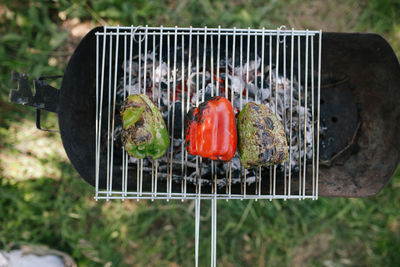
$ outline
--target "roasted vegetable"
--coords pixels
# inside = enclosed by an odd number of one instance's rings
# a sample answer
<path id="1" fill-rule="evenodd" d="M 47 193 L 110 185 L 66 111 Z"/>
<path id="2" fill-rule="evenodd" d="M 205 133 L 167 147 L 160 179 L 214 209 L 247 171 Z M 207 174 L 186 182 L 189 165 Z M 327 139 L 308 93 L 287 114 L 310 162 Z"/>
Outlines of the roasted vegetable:
<path id="1" fill-rule="evenodd" d="M 235 154 L 237 143 L 237 133 L 234 112 L 230 101 L 223 97 L 214 97 L 209 100 L 190 110 L 187 115 L 185 124 L 186 132 L 186 148 L 188 152 L 193 155 L 197 155 L 215 160 L 229 161 Z"/>
<path id="2" fill-rule="evenodd" d="M 122 142 L 128 154 L 133 157 L 141 159 L 148 156 L 154 159 L 159 159 L 167 152 L 169 145 L 169 137 L 165 122 L 160 112 L 148 96 L 141 94 L 127 96 L 125 100 L 124 105 L 121 109 L 121 113 L 123 124 L 122 135 Z"/>
<path id="3" fill-rule="evenodd" d="M 287 159 L 288 153 L 288 149 L 287 142 L 283 127 L 281 123 L 273 112 L 265 105 L 248 102 L 239 114 L 238 118 L 239 156 L 243 166 L 246 168 L 257 166 L 262 166 L 282 163 Z"/>

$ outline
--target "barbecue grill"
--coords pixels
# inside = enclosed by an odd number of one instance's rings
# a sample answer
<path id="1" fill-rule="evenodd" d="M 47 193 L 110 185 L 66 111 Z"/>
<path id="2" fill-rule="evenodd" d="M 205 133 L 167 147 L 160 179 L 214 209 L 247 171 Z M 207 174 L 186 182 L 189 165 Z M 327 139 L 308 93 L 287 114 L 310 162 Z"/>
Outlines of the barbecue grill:
<path id="1" fill-rule="evenodd" d="M 34 81 L 35 95 L 31 93 L 27 74 L 13 73 L 12 79 L 17 82 L 18 88 L 10 91 L 10 101 L 37 108 L 37 126 L 40 130 L 40 109 L 58 113 L 60 132 L 64 147 L 71 162 L 84 180 L 95 187 L 95 199 L 152 199 L 179 200 L 196 199 L 196 260 L 198 255 L 200 200 L 208 199 L 212 200 L 212 224 L 211 265 L 216 266 L 216 230 L 217 200 L 246 199 L 316 199 L 320 196 L 343 197 L 367 197 L 379 193 L 395 171 L 400 158 L 400 105 L 400 65 L 390 45 L 380 35 L 352 33 L 324 33 L 320 31 L 288 29 L 284 26 L 273 30 L 265 29 L 153 27 L 146 26 L 112 27 L 96 27 L 84 37 L 72 56 L 63 75 L 61 91 L 51 87 L 46 80 L 60 77 L 43 77 Z M 184 148 L 184 117 L 188 110 L 209 98 L 218 95 L 227 97 L 239 110 L 248 102 L 264 103 L 274 111 L 284 126 L 289 146 L 289 158 L 284 164 L 246 170 L 241 166 L 237 156 L 227 163 L 212 161 L 188 154 Z M 166 120 L 171 142 L 170 149 L 163 158 L 156 160 L 130 158 L 121 143 L 121 121 L 119 110 L 128 94 L 146 93 L 159 108 Z"/>

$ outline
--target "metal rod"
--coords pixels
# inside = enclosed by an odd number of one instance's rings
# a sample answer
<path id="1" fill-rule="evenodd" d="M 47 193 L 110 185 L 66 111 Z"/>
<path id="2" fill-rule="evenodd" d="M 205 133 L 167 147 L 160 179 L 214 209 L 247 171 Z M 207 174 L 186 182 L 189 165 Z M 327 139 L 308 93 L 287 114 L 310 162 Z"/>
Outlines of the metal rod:
<path id="1" fill-rule="evenodd" d="M 153 103 L 157 102 L 155 100 L 155 72 L 156 62 L 155 58 L 156 50 L 156 40 L 155 36 L 152 36 L 153 44 L 152 61 L 152 99 Z"/>
<path id="2" fill-rule="evenodd" d="M 242 100 L 243 92 L 243 56 L 243 36 L 240 36 L 240 67 L 239 65 L 240 73 L 240 78 L 239 82 L 240 86 L 239 90 L 240 104 L 240 110 L 242 110 L 243 106 Z M 233 62 L 233 70 L 235 67 L 235 62 Z M 233 77 L 235 76 L 233 75 L 232 75 Z"/>
<path id="3" fill-rule="evenodd" d="M 282 114 L 282 118 L 284 129 L 285 132 L 287 123 L 286 116 L 286 77 L 287 79 L 286 72 L 286 36 L 283 36 L 283 49 L 282 47 L 283 53 L 283 79 L 284 77 L 283 86 L 283 101 Z M 286 161 L 283 163 L 284 167 L 284 195 L 287 195 L 287 163 Z"/>
<path id="4" fill-rule="evenodd" d="M 152 36 L 153 43 L 152 62 L 152 99 L 153 103 L 156 103 L 155 98 L 155 70 L 156 62 L 155 58 L 156 50 L 156 37 L 154 36 Z M 155 187 L 154 182 L 155 184 L 155 178 L 154 176 L 156 172 L 154 169 L 155 165 L 155 160 L 152 160 L 152 192 L 155 192 Z M 152 201 L 154 201 L 154 198 L 152 198 Z M 154 197 L 154 194 L 153 195 Z"/>
<path id="5" fill-rule="evenodd" d="M 199 35 L 197 35 L 197 47 L 196 52 L 197 50 L 196 59 L 196 107 L 198 107 L 199 103 L 199 71 L 199 44 L 200 40 L 199 39 Z"/>
<path id="6" fill-rule="evenodd" d="M 160 33 L 160 45 L 159 62 L 159 71 L 160 76 L 158 86 L 159 90 L 158 99 L 158 107 L 162 106 L 161 105 L 160 101 L 161 97 L 161 84 L 162 66 L 162 56 L 163 38 L 163 26 L 161 26 Z"/>
<path id="7" fill-rule="evenodd" d="M 198 267 L 199 249 L 199 236 L 200 218 L 200 196 L 198 193 L 197 196 L 195 204 L 195 266 Z"/>
<path id="8" fill-rule="evenodd" d="M 196 107 L 198 107 L 199 103 L 199 49 L 200 51 L 199 46 L 200 44 L 199 35 L 197 35 L 197 39 L 196 60 Z M 199 161 L 199 156 L 196 156 L 196 193 L 199 194 L 199 165 L 198 167 Z M 197 206 L 197 201 L 196 204 Z"/>
<path id="9" fill-rule="evenodd" d="M 233 38 L 232 47 L 233 45 L 232 52 L 232 72 L 231 76 L 232 78 L 234 77 L 235 69 L 235 46 L 236 40 L 235 42 L 236 36 L 236 27 L 234 27 L 233 30 Z M 231 82 L 231 102 L 233 106 L 234 89 L 233 88 L 233 79 Z M 228 87 L 227 88 L 228 90 Z"/>
<path id="10" fill-rule="evenodd" d="M 299 170 L 299 190 L 298 194 L 300 197 L 302 190 L 302 163 L 301 158 L 302 160 L 301 151 L 301 101 L 301 39 L 299 35 L 298 37 L 298 135 L 297 133 L 298 142 L 299 156 L 298 158 L 299 162 L 298 166 Z"/>
<path id="11" fill-rule="evenodd" d="M 120 38 L 116 37 L 116 41 L 115 56 L 114 61 L 115 59 L 114 72 L 114 80 L 113 99 L 112 116 L 111 137 L 111 152 L 110 173 L 110 191 L 112 191 L 113 179 L 113 174 L 114 144 L 114 138 L 115 118 L 116 102 L 117 82 L 118 59 L 119 49 L 119 39 Z M 119 31 L 119 25 L 117 28 L 117 34 Z M 111 61 L 110 64 L 111 66 Z"/>
<path id="12" fill-rule="evenodd" d="M 246 92 L 246 103 L 248 103 L 248 94 L 249 74 L 250 56 L 250 27 L 248 28 L 247 45 L 247 58 L 246 75 L 246 86 L 245 84 Z"/>
<path id="13" fill-rule="evenodd" d="M 168 112 L 167 119 L 167 123 L 170 135 L 171 137 L 170 118 L 170 71 L 170 56 L 171 52 L 170 47 L 170 35 L 167 35 L 167 108 Z M 170 166 L 169 161 L 170 157 L 167 157 L 167 164 L 168 168 L 167 169 L 168 174 L 168 178 L 166 182 L 167 192 L 169 192 L 170 186 L 169 187 L 170 181 L 169 183 L 170 177 L 169 173 L 173 171 L 171 169 L 169 166 Z M 171 146 L 171 151 L 168 153 L 172 154 L 172 148 Z M 172 143 L 172 139 L 170 136 L 171 143 Z M 167 199 L 167 203 L 169 200 L 170 199 Z"/>
<path id="14" fill-rule="evenodd" d="M 217 200 L 218 199 L 214 198 L 210 201 L 212 201 L 211 206 L 212 204 L 211 224 L 212 224 L 211 243 L 211 266 L 216 266 L 216 251 L 217 231 Z"/>
<path id="15" fill-rule="evenodd" d="M 232 164 L 233 163 L 229 162 L 229 199 L 231 196 L 231 187 L 232 183 L 231 179 L 232 171 Z"/>
<path id="16" fill-rule="evenodd" d="M 261 197 L 254 195 L 249 194 L 246 199 L 253 199 L 257 198 L 262 199 L 270 199 L 268 198 L 277 199 L 284 199 L 285 197 L 289 199 L 298 199 L 298 196 L 294 195 L 290 196 L 280 195 L 271 196 L 273 195 L 261 195 Z M 143 192 L 141 197 L 137 192 L 133 191 L 129 191 L 126 199 L 152 199 L 152 192 Z M 214 199 L 215 195 L 213 194 L 207 194 L 187 193 L 187 199 L 191 199 L 210 200 Z M 238 200 L 243 198 L 243 194 L 233 194 L 229 197 L 228 195 L 224 194 L 217 194 L 217 199 L 234 199 Z M 109 199 L 120 199 L 123 192 L 119 191 L 111 191 L 112 195 Z M 158 199 L 166 199 L 170 198 L 168 192 L 159 192 L 157 198 Z M 182 193 L 171 193 L 171 199 L 182 199 Z M 99 191 L 99 199 L 107 199 L 107 191 Z M 311 199 L 314 197 L 310 195 L 306 195 L 304 199 Z"/>
<path id="17" fill-rule="evenodd" d="M 220 30 L 220 26 L 218 26 L 219 30 L 218 32 L 217 49 L 217 72 L 216 77 L 217 75 L 216 82 L 216 95 L 219 96 L 220 94 L 219 90 L 220 84 L 220 41 L 221 37 Z"/>
<path id="18" fill-rule="evenodd" d="M 275 29 L 268 29 L 265 31 L 269 34 L 272 34 L 277 32 L 277 30 Z M 163 26 L 162 25 L 159 27 L 148 27 L 149 30 L 152 30 L 156 32 L 158 30 Z M 232 32 L 232 28 L 221 28 L 222 33 L 223 32 Z M 165 31 L 171 31 L 175 30 L 175 27 L 163 27 Z M 204 33 L 204 28 L 200 27 L 196 28 L 193 28 L 194 31 L 202 32 L 203 31 Z M 209 33 L 212 32 L 217 32 L 219 28 L 208 28 Z M 186 27 L 179 27 L 180 32 L 181 31 L 189 31 L 190 28 Z M 300 34 L 305 35 L 306 30 L 296 30 L 295 32 Z M 247 32 L 248 28 L 238 28 L 237 31 L 242 32 Z M 136 30 L 140 30 L 144 27 L 140 26 L 131 26 Z M 314 34 L 318 34 L 320 32 L 316 30 L 311 31 L 310 29 L 310 33 Z M 128 30 L 132 27 L 120 27 L 122 31 L 123 30 Z M 252 32 L 261 32 L 261 29 L 252 29 Z M 109 30 L 110 29 L 116 29 L 116 26 L 107 26 Z M 287 33 L 291 32 L 290 31 L 290 30 L 282 30 L 282 32 Z"/>
<path id="19" fill-rule="evenodd" d="M 161 88 L 162 90 L 161 85 L 162 67 L 162 56 L 163 48 L 162 50 L 163 44 L 163 27 L 161 24 L 160 33 L 160 43 L 159 62 L 159 71 L 160 71 L 158 87 L 158 107 L 160 110 L 161 104 L 161 93 L 162 95 Z M 158 186 L 158 160 L 156 160 L 155 167 L 155 185 L 154 192 L 155 190 L 155 195 L 157 198 Z"/>
<path id="20" fill-rule="evenodd" d="M 246 196 L 246 192 L 247 186 L 246 187 L 247 183 L 246 180 L 247 174 L 247 170 L 246 168 L 242 168 L 244 169 L 244 174 L 243 189 L 243 195 L 244 199 Z"/>
<path id="21" fill-rule="evenodd" d="M 133 41 L 134 31 L 132 25 L 131 28 L 131 32 L 130 30 L 131 35 L 130 36 L 129 61 L 129 87 L 127 88 L 130 88 L 132 80 L 132 66 L 133 48 Z M 127 196 L 128 180 L 128 170 L 129 158 L 128 153 L 125 152 L 125 179 L 126 179 L 124 192 L 125 194 L 125 196 Z M 128 90 L 128 95 L 130 94 L 130 90 Z"/>
<path id="22" fill-rule="evenodd" d="M 146 94 L 147 84 L 147 60 L 148 42 L 148 25 L 146 25 L 145 32 L 144 40 L 145 42 L 144 60 L 144 65 L 143 82 L 144 86 L 143 87 L 143 94 L 147 95 Z"/>
<path id="23" fill-rule="evenodd" d="M 193 28 L 193 31 L 196 31 L 195 34 L 204 34 L 204 27 L 199 27 L 197 28 Z M 223 32 L 223 34 L 228 34 L 232 32 L 232 28 L 221 28 L 221 32 Z M 156 34 L 161 27 L 162 26 L 158 27 L 148 27 L 148 29 L 152 31 L 152 33 Z M 190 29 L 189 27 L 179 27 L 179 31 L 183 33 L 187 33 Z M 216 33 L 218 32 L 218 28 L 208 28 L 208 33 L 206 34 Z M 273 35 L 276 34 L 277 30 L 275 29 L 268 29 L 267 28 L 266 33 Z M 175 30 L 175 27 L 163 27 L 166 32 L 170 32 Z M 243 33 L 247 33 L 248 28 L 237 28 L 237 31 Z M 281 29 L 282 34 L 285 34 L 290 35 L 290 30 L 286 30 L 284 27 L 283 29 Z M 296 30 L 294 31 L 298 34 L 305 35 L 306 31 L 304 30 Z M 139 31 L 143 31 L 143 27 L 139 25 L 140 26 L 133 26 L 134 29 Z M 261 33 L 262 29 L 251 29 L 252 33 Z M 310 34 L 319 34 L 319 31 L 315 30 L 309 30 Z M 120 27 L 121 30 L 130 30 L 130 26 L 126 26 L 124 27 Z M 111 30 L 116 29 L 116 26 L 106 26 Z M 95 34 L 102 35 L 106 33 L 99 32 Z M 116 33 L 114 32 L 110 32 L 114 34 Z"/>
<path id="24" fill-rule="evenodd" d="M 288 194 L 290 197 L 291 193 L 291 182 L 292 156 L 292 147 L 293 117 L 293 78 L 294 80 L 293 73 L 294 52 L 294 35 L 292 34 L 291 39 L 291 49 L 290 70 L 290 113 L 289 142 L 289 169 Z M 293 29 L 292 27 L 292 32 L 293 34 Z"/>
<path id="25" fill-rule="evenodd" d="M 258 66 L 257 62 L 258 58 L 257 49 L 257 36 L 254 36 L 254 60 L 255 64 L 254 73 L 254 88 L 255 102 L 258 103 L 258 94 L 259 88 L 256 86 L 258 86 L 258 82 L 257 78 L 258 74 Z"/>
<path id="26" fill-rule="evenodd" d="M 310 62 L 311 60 L 311 100 L 312 118 L 311 125 L 312 131 L 311 129 L 312 135 L 312 185 L 312 195 L 315 196 L 315 151 L 314 147 L 315 143 L 314 132 L 314 38 L 312 35 L 311 40 L 311 51 L 310 53 L 311 57 Z"/>
<path id="27" fill-rule="evenodd" d="M 141 51 L 141 46 L 142 38 L 139 38 L 138 47 L 138 52 L 139 60 L 138 58 L 139 64 L 138 75 L 139 93 L 141 93 L 141 71 L 141 56 L 142 58 Z M 137 178 L 136 176 L 137 184 L 137 192 L 141 193 L 141 178 L 142 172 L 141 165 L 141 161 L 139 158 L 137 161 Z M 135 33 L 134 38 L 135 41 L 135 35 L 138 33 Z M 139 199 L 138 200 L 139 202 Z"/>
<path id="28" fill-rule="evenodd" d="M 173 100 L 172 107 L 172 124 L 169 124 L 171 128 L 171 132 L 170 162 L 170 169 L 169 186 L 169 190 L 168 190 L 171 194 L 172 188 L 172 175 L 173 171 L 172 162 L 174 150 L 174 134 L 175 116 L 175 112 L 176 92 L 176 76 L 177 70 L 176 66 L 177 56 L 177 41 L 178 43 L 177 36 L 177 26 L 175 26 L 174 47 L 174 53 L 173 74 L 173 89 L 172 102 Z M 168 115 L 169 117 L 169 112 Z"/>
<path id="29" fill-rule="evenodd" d="M 213 36 L 211 36 L 210 43 L 210 49 L 211 53 L 210 66 L 211 73 L 210 77 L 211 83 L 211 97 L 214 97 L 214 89 L 213 91 L 214 82 L 213 84 L 214 78 L 214 61 L 213 54 L 214 56 L 213 43 Z"/>
<path id="30" fill-rule="evenodd" d="M 144 42 L 145 40 L 144 55 L 144 60 L 143 79 L 143 90 L 142 92 L 145 96 L 146 94 L 147 80 L 147 60 L 148 40 L 148 25 L 146 25 L 145 29 Z M 143 159 L 140 159 L 140 196 L 142 196 L 143 188 Z M 141 44 L 142 39 L 139 40 L 140 44 Z M 139 80 L 141 76 L 139 74 Z M 141 52 L 140 55 L 141 57 Z"/>
<path id="31" fill-rule="evenodd" d="M 276 40 L 276 63 L 275 86 L 275 113 L 277 116 L 278 100 L 278 87 L 279 61 L 279 45 L 280 47 L 279 41 L 279 37 L 280 29 L 278 28 Z M 277 166 L 275 164 L 273 167 L 273 195 L 275 195 L 276 191 L 276 170 Z"/>
<path id="32" fill-rule="evenodd" d="M 266 48 L 265 41 L 265 29 L 263 26 L 262 31 L 262 39 L 261 44 L 262 42 L 261 55 L 261 86 L 260 91 L 261 89 L 260 103 L 261 103 L 263 95 L 264 83 L 264 74 L 265 56 L 265 46 Z M 258 195 L 261 196 L 262 180 L 262 170 L 260 165 L 259 170 L 259 174 Z"/>
<path id="33" fill-rule="evenodd" d="M 202 82 L 202 102 L 206 101 L 205 100 L 205 87 L 206 65 L 206 54 L 207 40 L 207 36 L 205 33 L 204 37 L 203 52 L 203 68 L 202 73 L 203 71 Z M 207 31 L 207 27 L 206 26 L 204 30 L 205 32 Z"/>
<path id="34" fill-rule="evenodd" d="M 225 94 L 225 98 L 229 99 L 228 98 L 228 87 L 229 89 L 228 82 L 228 60 L 228 39 L 225 35 L 225 82 L 224 86 Z"/>
<path id="35" fill-rule="evenodd" d="M 188 112 L 190 107 L 191 87 L 191 82 L 192 84 L 191 77 L 191 70 L 192 44 L 192 31 L 190 30 L 189 40 L 189 44 L 188 65 L 188 87 L 187 106 L 187 112 Z M 186 197 L 187 187 L 187 167 L 188 153 L 185 149 L 184 154 L 185 152 L 185 172 L 184 181 L 185 179 L 184 197 Z M 184 142 L 184 140 L 181 141 Z"/>
<path id="36" fill-rule="evenodd" d="M 193 28 L 193 34 L 199 35 L 203 35 L 214 36 L 218 35 L 218 28 L 216 28 L 214 32 L 212 28 L 207 28 L 208 33 L 204 33 L 204 27 L 202 29 L 203 31 L 197 31 L 196 28 Z M 247 28 L 245 29 L 237 29 L 236 36 L 245 36 L 249 33 Z M 103 36 L 107 35 L 108 36 L 113 36 L 117 35 L 115 32 L 108 32 L 106 33 L 98 32 L 94 34 L 96 35 Z M 280 30 L 280 36 L 291 36 L 291 30 Z M 164 27 L 165 30 L 169 30 L 164 33 L 164 35 L 175 35 L 170 29 L 174 30 L 176 28 L 170 28 Z M 305 31 L 295 30 L 295 36 L 305 36 Z M 259 30 L 255 31 L 256 30 L 252 29 L 251 34 L 261 36 L 263 31 Z M 269 35 L 273 36 L 277 36 L 277 31 L 265 30 Z M 188 31 L 180 31 L 178 35 L 189 35 Z M 309 35 L 315 35 L 319 33 L 318 31 L 309 31 Z M 233 35 L 232 31 L 222 33 L 227 36 L 231 36 Z M 146 35 L 142 32 L 138 32 L 134 35 L 142 36 Z M 129 35 L 129 32 L 121 32 L 119 35 Z M 160 32 L 152 32 L 151 35 L 160 35 Z M 112 27 L 107 27 L 112 31 Z M 223 30 L 221 27 L 221 33 Z M 179 29 L 182 30 L 182 28 Z M 149 29 L 150 31 L 150 26 Z"/>
<path id="37" fill-rule="evenodd" d="M 126 73 L 127 65 L 126 67 L 127 61 L 127 36 L 124 36 L 124 55 L 123 66 L 124 70 L 123 75 L 123 98 L 125 101 L 126 97 Z M 125 148 L 123 145 L 122 148 L 122 189 L 120 190 L 125 191 L 125 185 L 126 181 L 125 172 L 125 159 L 126 161 L 125 152 Z M 123 193 L 122 197 L 122 201 L 126 200 L 125 199 L 125 195 Z M 123 107 L 125 107 L 124 105 L 123 103 Z"/>
<path id="38" fill-rule="evenodd" d="M 307 119 L 306 114 L 307 116 L 307 103 L 308 79 L 308 42 L 309 40 L 308 35 L 308 31 L 307 29 L 306 35 L 306 39 L 305 58 L 305 79 L 304 84 L 305 82 L 305 86 L 304 93 L 305 91 L 304 102 L 305 109 L 304 116 L 304 149 L 303 170 L 303 199 L 305 195 L 306 183 L 306 166 L 307 148 L 306 135 Z"/>
<path id="39" fill-rule="evenodd" d="M 198 189 L 199 187 L 198 193 L 201 194 L 202 180 L 203 163 L 203 158 L 201 157 L 199 157 L 200 164 L 198 184 Z"/>
<path id="40" fill-rule="evenodd" d="M 211 202 L 211 246 L 210 244 L 211 252 L 211 258 L 210 256 L 211 261 L 210 266 L 213 267 L 214 265 L 214 232 L 214 199 L 212 199 Z"/>
<path id="41" fill-rule="evenodd" d="M 257 84 L 258 66 L 257 61 L 258 57 L 257 50 L 257 36 L 254 36 L 254 60 L 255 64 L 254 71 L 254 87 L 255 103 L 259 104 L 258 97 L 257 98 L 258 92 Z M 260 180 L 261 182 L 261 176 L 258 176 L 258 179 L 256 174 L 256 183 L 255 194 L 258 195 Z M 257 201 L 258 201 L 257 197 L 256 200 Z M 261 167 L 258 168 L 261 169 Z"/>
<path id="42" fill-rule="evenodd" d="M 320 98 L 321 78 L 321 64 L 322 44 L 322 30 L 320 30 L 319 33 L 319 38 L 318 59 L 318 90 L 317 111 L 317 138 L 316 142 L 317 148 L 316 147 L 317 152 L 316 159 L 316 188 L 315 192 L 316 196 L 316 199 L 318 199 L 318 188 L 319 168 L 319 139 L 320 119 Z"/>
<path id="43" fill-rule="evenodd" d="M 108 103 L 107 124 L 107 191 L 110 191 L 110 139 L 111 135 L 110 130 L 111 110 L 111 94 L 112 88 L 111 90 L 112 82 L 112 36 L 110 36 L 110 40 L 109 61 L 109 77 L 108 94 Z M 107 195 L 110 196 L 110 194 Z"/>
<path id="44" fill-rule="evenodd" d="M 212 178 L 214 182 L 213 186 L 212 186 L 214 197 L 212 200 L 212 204 L 211 227 L 212 228 L 211 235 L 211 266 L 216 266 L 216 226 L 217 228 L 216 221 L 216 207 L 217 183 L 216 185 L 217 177 L 217 173 L 214 169 L 216 168 L 216 162 L 212 161 L 211 164 L 211 168 Z M 211 69 L 211 96 L 214 96 L 213 87 L 213 74 L 214 76 L 213 66 L 214 62 L 213 57 L 214 52 L 213 49 L 213 36 L 211 36 L 210 44 L 211 52 L 211 63 L 210 61 Z M 218 53 L 217 60 L 217 75 L 216 80 L 219 85 L 219 57 L 220 41 L 220 37 L 218 34 L 218 38 L 217 53 Z M 218 92 L 219 88 L 217 84 L 216 91 L 216 95 L 220 95 Z M 205 72 L 205 69 L 202 70 Z"/>
<path id="45" fill-rule="evenodd" d="M 181 70 L 182 68 L 181 74 L 182 72 L 181 87 L 181 123 L 182 127 L 181 132 L 181 152 L 182 156 L 181 161 L 181 173 L 182 177 L 184 177 L 183 181 L 181 181 L 181 192 L 184 192 L 185 190 L 186 179 L 184 170 L 185 168 L 184 159 L 185 161 L 185 151 L 184 147 L 185 141 L 184 143 L 185 138 L 184 133 L 184 123 L 185 107 L 184 103 L 185 97 L 185 52 L 184 54 L 185 48 L 184 41 L 184 37 L 183 35 L 181 39 L 182 61 L 182 65 Z"/>
<path id="46" fill-rule="evenodd" d="M 191 60 L 192 54 L 192 33 L 190 30 L 189 40 L 189 44 L 188 65 L 188 93 L 187 106 L 187 110 L 188 112 L 190 108 L 190 104 L 191 88 L 191 82 L 192 84 L 191 77 L 191 72 L 192 64 Z"/>
<path id="47" fill-rule="evenodd" d="M 243 96 L 243 89 L 244 91 L 243 84 L 243 35 L 240 35 L 240 65 L 239 67 L 240 71 L 239 88 L 240 106 L 240 110 L 242 110 L 243 106 L 243 100 L 242 102 Z M 241 174 L 242 170 L 242 165 L 240 162 L 240 168 L 239 166 L 240 172 L 239 172 L 241 183 L 241 192 L 243 195 L 244 190 L 244 186 L 242 176 Z M 235 62 L 233 59 L 233 71 L 235 68 Z M 234 73 L 232 71 L 232 77 L 234 77 Z M 232 90 L 233 88 L 233 81 L 232 83 Z M 234 92 L 232 92 L 232 95 L 234 95 Z M 233 104 L 234 104 L 233 100 L 232 103 Z"/>
<path id="48" fill-rule="evenodd" d="M 269 92 L 269 105 L 271 108 L 272 102 L 272 37 L 270 34 L 269 39 Z M 271 196 L 272 194 L 272 168 L 270 165 L 269 170 L 270 177 L 269 182 L 269 192 Z M 270 202 L 272 199 L 273 198 L 270 198 Z"/>
<path id="49" fill-rule="evenodd" d="M 97 200 L 99 185 L 99 156 L 100 152 L 98 146 L 98 142 L 99 138 L 98 136 L 100 131 L 99 128 L 99 52 L 100 54 L 99 47 L 99 38 L 100 37 L 96 36 L 96 127 L 95 152 L 96 157 L 95 184 L 95 192 L 96 190 L 95 196 L 96 202 Z M 102 78 L 104 73 L 105 72 L 102 72 Z M 104 47 L 102 51 L 105 51 Z M 105 40 L 105 37 L 102 38 Z"/>

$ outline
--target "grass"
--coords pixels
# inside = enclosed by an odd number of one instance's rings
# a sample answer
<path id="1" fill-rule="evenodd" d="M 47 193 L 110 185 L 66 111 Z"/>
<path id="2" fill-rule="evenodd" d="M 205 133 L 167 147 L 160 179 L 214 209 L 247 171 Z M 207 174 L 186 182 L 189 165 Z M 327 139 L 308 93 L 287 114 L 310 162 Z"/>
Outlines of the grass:
<path id="1" fill-rule="evenodd" d="M 339 0 L 333 2 L 288 0 L 280 1 L 189 1 L 109 1 L 7 1 L 0 4 L 0 146 L 0 249 L 28 243 L 43 244 L 70 253 L 80 266 L 192 266 L 194 261 L 194 203 L 190 201 L 183 203 L 176 201 L 169 202 L 128 201 L 94 202 L 93 188 L 84 183 L 69 163 L 57 134 L 41 132 L 34 129 L 34 110 L 7 103 L 8 89 L 15 87 L 9 80 L 10 70 L 27 72 L 33 76 L 61 74 L 77 40 L 71 37 L 69 25 L 92 24 L 114 24 L 203 26 L 274 27 L 284 24 L 300 28 L 346 31 L 367 31 L 380 33 L 389 40 L 397 54 L 400 55 L 400 7 L 396 0 L 355 2 Z M 318 201 L 218 201 L 218 262 L 220 266 L 303 266 L 400 266 L 400 169 L 379 196 L 367 199 L 338 199 L 322 198 Z M 210 202 L 203 201 L 201 215 L 200 266 L 209 266 L 210 252 Z M 50 114 L 45 116 L 47 127 L 57 128 L 57 118 Z"/>

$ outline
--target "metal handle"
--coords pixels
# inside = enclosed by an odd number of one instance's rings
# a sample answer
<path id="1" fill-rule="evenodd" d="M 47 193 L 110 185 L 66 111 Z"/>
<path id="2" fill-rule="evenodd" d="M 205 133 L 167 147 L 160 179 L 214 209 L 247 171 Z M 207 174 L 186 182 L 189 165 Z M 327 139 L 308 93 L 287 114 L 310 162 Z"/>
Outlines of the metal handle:
<path id="1" fill-rule="evenodd" d="M 41 128 L 41 121 L 40 117 L 41 111 L 40 109 L 36 109 L 36 126 L 38 130 L 50 132 L 55 132 L 59 133 L 59 131 L 57 130 L 53 130 L 45 129 Z"/>
<path id="2" fill-rule="evenodd" d="M 52 130 L 42 129 L 40 125 L 40 111 L 44 110 L 52 112 L 57 113 L 59 97 L 59 90 L 49 85 L 46 80 L 58 79 L 64 76 L 60 75 L 54 76 L 43 76 L 33 80 L 34 86 L 34 90 L 35 94 L 33 95 L 29 82 L 29 75 L 25 73 L 19 73 L 13 71 L 11 74 L 11 80 L 17 83 L 17 90 L 10 89 L 9 101 L 17 104 L 34 107 L 36 108 L 36 125 L 37 129 L 50 132 L 59 132 Z"/>

